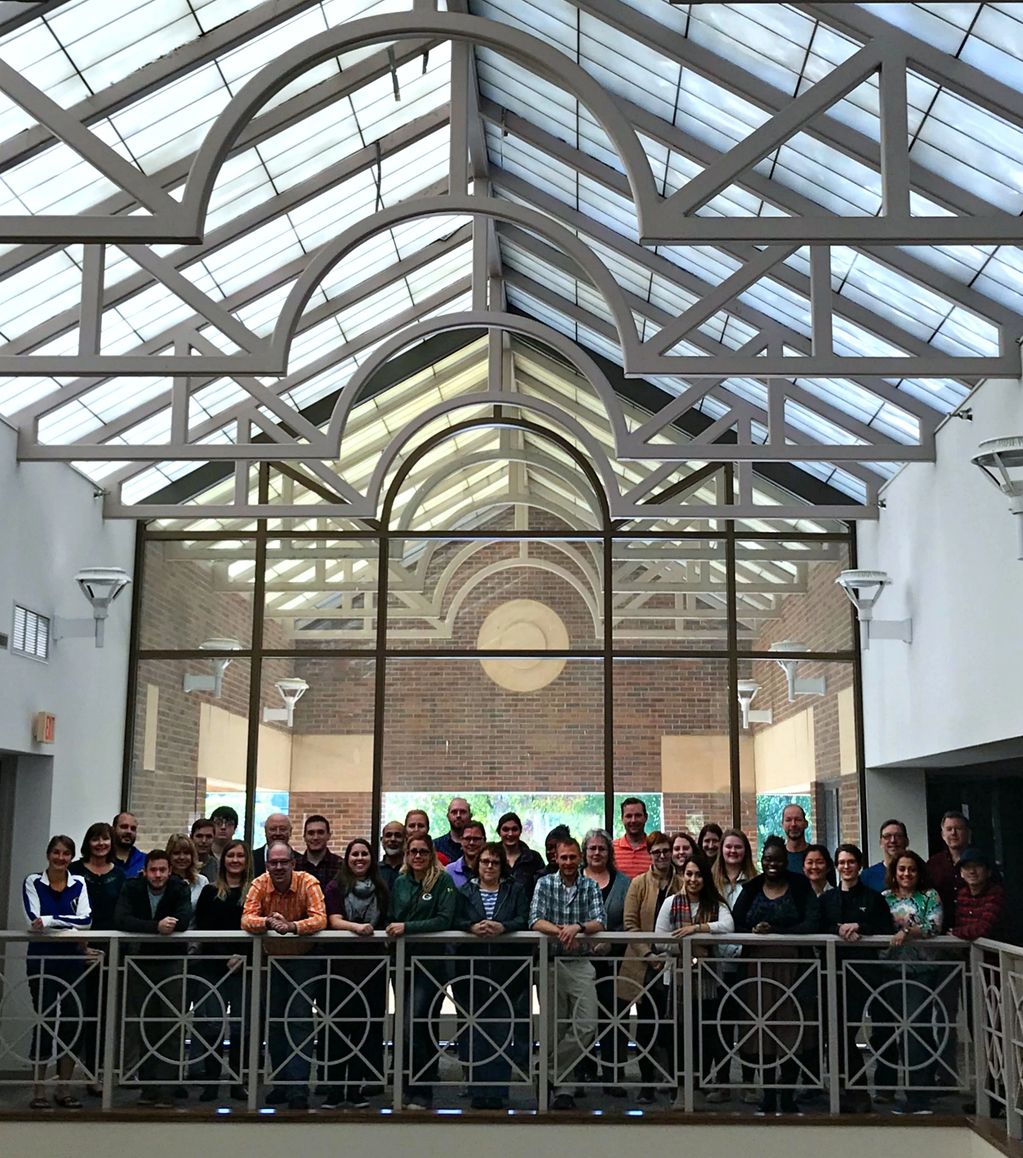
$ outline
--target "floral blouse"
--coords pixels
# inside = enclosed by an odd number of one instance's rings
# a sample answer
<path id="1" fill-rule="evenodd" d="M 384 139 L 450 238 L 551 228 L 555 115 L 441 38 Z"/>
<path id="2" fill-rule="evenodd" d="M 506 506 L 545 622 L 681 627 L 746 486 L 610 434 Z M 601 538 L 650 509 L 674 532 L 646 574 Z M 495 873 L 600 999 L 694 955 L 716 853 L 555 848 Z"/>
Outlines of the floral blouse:
<path id="1" fill-rule="evenodd" d="M 924 892 L 918 891 L 908 897 L 899 897 L 891 890 L 884 890 L 883 895 L 889 906 L 894 923 L 899 931 L 915 927 L 921 929 L 923 938 L 929 938 L 940 934 L 943 923 L 943 906 L 935 889 L 929 889 Z M 923 951 L 918 940 L 904 942 L 903 946 L 888 950 L 886 955 L 915 959 L 928 957 L 929 953 Z"/>

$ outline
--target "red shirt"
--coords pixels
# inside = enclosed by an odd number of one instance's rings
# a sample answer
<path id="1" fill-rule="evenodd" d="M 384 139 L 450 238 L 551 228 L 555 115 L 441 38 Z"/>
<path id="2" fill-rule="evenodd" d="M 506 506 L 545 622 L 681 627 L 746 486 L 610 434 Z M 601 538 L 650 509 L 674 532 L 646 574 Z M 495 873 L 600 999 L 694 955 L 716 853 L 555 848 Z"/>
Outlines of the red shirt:
<path id="1" fill-rule="evenodd" d="M 617 870 L 630 878 L 634 878 L 640 876 L 650 868 L 652 859 L 646 844 L 645 839 L 639 848 L 633 848 L 629 842 L 628 835 L 624 835 L 612 842 L 616 866 Z"/>
<path id="2" fill-rule="evenodd" d="M 963 886 L 957 894 L 955 924 L 948 930 L 951 935 L 970 941 L 983 937 L 998 940 L 1002 937 L 1006 900 L 1005 891 L 1001 884 L 989 882 L 981 893 L 973 896 L 967 886 Z"/>

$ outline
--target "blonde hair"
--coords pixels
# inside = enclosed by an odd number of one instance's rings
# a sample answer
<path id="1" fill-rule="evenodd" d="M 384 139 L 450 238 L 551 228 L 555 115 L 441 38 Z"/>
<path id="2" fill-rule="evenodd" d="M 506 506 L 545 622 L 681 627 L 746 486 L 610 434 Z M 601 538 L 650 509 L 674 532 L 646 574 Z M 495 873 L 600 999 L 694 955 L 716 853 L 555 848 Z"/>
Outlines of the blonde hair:
<path id="1" fill-rule="evenodd" d="M 429 893 L 440 878 L 444 871 L 437 857 L 432 839 L 429 834 L 411 836 L 406 840 L 405 849 L 406 860 L 399 873 L 406 875 L 412 875 L 407 858 L 409 845 L 414 841 L 422 841 L 427 845 L 430 855 L 427 868 L 421 884 L 422 893 Z"/>
<path id="2" fill-rule="evenodd" d="M 186 833 L 174 833 L 168 839 L 165 850 L 169 859 L 176 853 L 184 849 L 191 853 L 191 863 L 186 873 L 185 878 L 190 885 L 196 885 L 198 878 L 198 857 L 194 843 Z M 171 867 L 173 872 L 173 861 L 171 861 Z"/>

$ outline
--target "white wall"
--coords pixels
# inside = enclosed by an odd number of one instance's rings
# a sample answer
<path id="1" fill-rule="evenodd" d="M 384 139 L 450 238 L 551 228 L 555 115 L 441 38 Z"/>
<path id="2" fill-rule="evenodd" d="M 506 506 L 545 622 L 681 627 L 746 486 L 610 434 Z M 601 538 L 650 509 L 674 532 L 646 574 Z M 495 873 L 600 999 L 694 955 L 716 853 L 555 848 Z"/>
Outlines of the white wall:
<path id="1" fill-rule="evenodd" d="M 1023 705 L 1020 694 L 1020 657 L 1023 652 L 1023 561 L 1017 560 L 1017 530 L 1006 499 L 969 460 L 982 439 L 1023 434 L 1023 389 L 1018 381 L 994 380 L 981 386 L 970 401 L 975 420 L 950 420 L 938 433 L 936 463 L 908 465 L 885 490 L 886 506 L 877 522 L 858 525 L 859 567 L 887 570 L 892 581 L 874 610 L 877 618 L 913 617 L 913 642 L 875 641 L 864 655 L 864 717 L 867 767 L 916 758 L 1023 735 Z"/>
<path id="2" fill-rule="evenodd" d="M 131 605 L 130 587 L 111 608 L 104 649 L 96 649 L 91 639 L 64 639 L 52 645 L 50 662 L 43 663 L 0 650 L 0 750 L 30 754 L 36 759 L 19 759 L 17 774 L 17 848 L 12 851 L 12 880 L 43 866 L 45 841 L 52 832 L 65 831 L 78 842 L 88 822 L 111 817 L 119 804 Z M 16 433 L 0 422 L 0 630 L 10 633 L 15 601 L 47 616 L 91 617 L 91 609 L 71 576 L 87 565 L 117 566 L 132 571 L 135 528 L 131 521 L 103 521 L 101 503 L 88 479 L 60 463 L 16 463 Z M 56 742 L 51 745 L 34 744 L 31 733 L 32 716 L 42 709 L 57 714 Z"/>

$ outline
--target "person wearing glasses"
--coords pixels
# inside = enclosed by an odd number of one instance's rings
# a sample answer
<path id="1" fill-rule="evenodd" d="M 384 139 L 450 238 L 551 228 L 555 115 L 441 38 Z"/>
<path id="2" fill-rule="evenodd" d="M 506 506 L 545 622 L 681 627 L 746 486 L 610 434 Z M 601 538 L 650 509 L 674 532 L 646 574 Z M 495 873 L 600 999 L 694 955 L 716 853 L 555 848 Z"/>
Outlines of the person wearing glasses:
<path id="1" fill-rule="evenodd" d="M 880 845 L 882 853 L 882 860 L 864 869 L 860 877 L 861 882 L 866 886 L 878 892 L 883 892 L 886 888 L 889 868 L 908 847 L 908 832 L 904 822 L 895 818 L 884 821 L 880 828 Z"/>
<path id="2" fill-rule="evenodd" d="M 478 874 L 478 862 L 486 837 L 485 825 L 477 820 L 468 820 L 461 832 L 461 856 L 445 866 L 445 870 L 451 877 L 456 889 L 460 890 L 468 881 L 475 879 Z"/>
<path id="3" fill-rule="evenodd" d="M 313 1035 L 311 994 L 318 980 L 317 962 L 304 960 L 301 956 L 311 945 L 270 941 L 266 945 L 267 956 L 279 957 L 279 964 L 269 959 L 266 981 L 268 989 L 268 1046 L 271 1074 L 277 1083 L 265 1098 L 268 1105 L 286 1104 L 290 1110 L 307 1111 Z M 283 841 L 275 840 L 266 847 L 266 871 L 253 880 L 244 902 L 241 926 L 248 934 L 306 938 L 324 929 L 327 923 L 323 892 L 313 875 L 295 870 L 293 849 Z"/>
<path id="4" fill-rule="evenodd" d="M 528 1080 L 529 995 L 531 946 L 494 940 L 505 934 L 521 932 L 527 928 L 529 904 L 524 888 L 510 876 L 502 842 L 484 843 L 478 859 L 478 875 L 460 888 L 456 928 L 477 938 L 478 944 L 471 945 L 472 970 L 469 982 L 469 1010 L 472 1014 L 472 1029 L 463 1061 L 469 1063 L 471 1109 L 502 1109 L 506 1104 L 513 1061 L 520 1080 Z M 469 830 L 463 831 L 463 847 Z"/>
<path id="5" fill-rule="evenodd" d="M 667 987 L 662 983 L 663 960 L 651 942 L 631 941 L 627 946 L 618 977 L 618 998 L 624 1004 L 637 1006 L 636 1034 L 641 1078 L 644 1084 L 638 1096 L 638 1104 L 649 1105 L 655 1102 L 654 1083 L 657 1068 L 663 1073 L 672 1073 L 675 1059 L 670 1059 L 670 1028 Z M 681 878 L 675 871 L 672 839 L 658 830 L 647 835 L 651 868 L 631 881 L 623 909 L 623 929 L 629 932 L 653 932 L 657 915 L 664 902 L 681 888 Z"/>
<path id="6" fill-rule="evenodd" d="M 443 955 L 444 946 L 426 944 L 409 950 L 407 959 L 410 977 L 406 985 L 407 1000 L 405 1013 L 408 1029 L 407 1091 L 404 1103 L 406 1109 L 431 1109 L 433 1101 L 432 1084 L 439 1079 L 439 1058 L 436 1042 L 440 1040 L 439 1014 L 449 970 Z M 389 937 L 398 938 L 411 934 L 443 932 L 454 928 L 457 893 L 451 877 L 442 869 L 429 834 L 408 835 L 406 843 L 406 862 L 391 892 L 386 932 Z M 412 967 L 414 952 L 422 958 L 417 969 Z"/>

